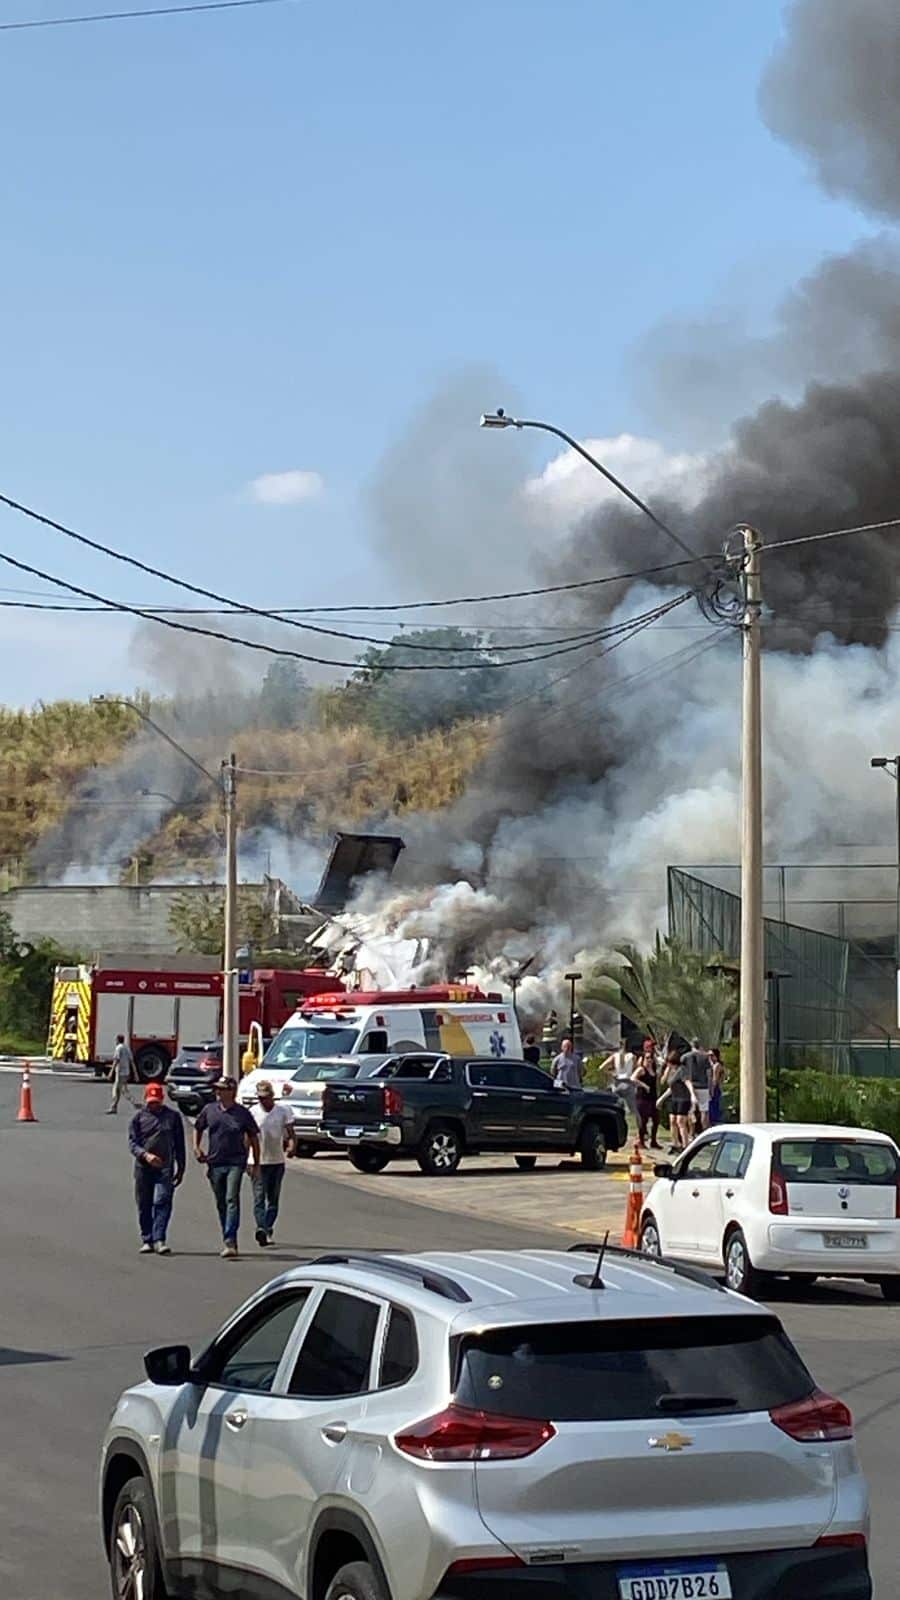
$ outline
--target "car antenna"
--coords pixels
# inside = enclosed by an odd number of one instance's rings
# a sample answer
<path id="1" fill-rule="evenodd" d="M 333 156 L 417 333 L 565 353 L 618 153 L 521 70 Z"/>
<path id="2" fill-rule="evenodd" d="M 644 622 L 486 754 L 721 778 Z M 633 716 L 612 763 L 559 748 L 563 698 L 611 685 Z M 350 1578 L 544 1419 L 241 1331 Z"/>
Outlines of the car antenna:
<path id="1" fill-rule="evenodd" d="M 579 1286 L 588 1288 L 592 1290 L 601 1290 L 606 1288 L 601 1275 L 602 1267 L 609 1239 L 609 1229 L 604 1236 L 602 1243 L 598 1246 L 597 1257 L 593 1274 L 578 1274 L 573 1281 Z"/>

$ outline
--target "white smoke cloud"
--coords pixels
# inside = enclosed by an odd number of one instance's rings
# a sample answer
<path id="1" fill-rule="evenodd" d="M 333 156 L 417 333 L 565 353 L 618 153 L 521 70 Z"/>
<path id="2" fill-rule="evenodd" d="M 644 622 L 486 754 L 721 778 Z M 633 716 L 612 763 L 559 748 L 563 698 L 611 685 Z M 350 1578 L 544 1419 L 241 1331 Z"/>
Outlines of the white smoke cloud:
<path id="1" fill-rule="evenodd" d="M 670 453 L 659 440 L 624 433 L 614 437 L 583 440 L 584 447 L 641 496 L 652 493 L 661 498 L 676 497 L 686 508 L 699 500 L 709 485 L 711 473 L 711 459 L 701 453 Z M 573 522 L 582 514 L 619 499 L 621 493 L 573 450 L 566 448 L 552 459 L 541 473 L 527 480 L 524 494 L 544 515 L 558 524 L 561 520 Z"/>
<path id="2" fill-rule="evenodd" d="M 250 497 L 259 504 L 274 506 L 294 505 L 319 497 L 324 493 L 325 483 L 321 473 L 310 469 L 292 469 L 280 472 L 265 473 L 252 480 L 249 486 Z"/>

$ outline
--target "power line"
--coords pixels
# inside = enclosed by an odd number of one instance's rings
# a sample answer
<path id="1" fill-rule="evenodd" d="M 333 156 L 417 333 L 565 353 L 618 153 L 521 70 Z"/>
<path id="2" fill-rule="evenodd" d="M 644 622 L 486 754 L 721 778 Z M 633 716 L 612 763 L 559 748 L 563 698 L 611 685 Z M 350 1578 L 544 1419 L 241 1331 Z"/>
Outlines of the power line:
<path id="1" fill-rule="evenodd" d="M 533 597 L 580 590 L 618 582 L 632 581 L 693 564 L 698 560 L 722 562 L 721 554 L 662 564 L 635 571 L 522 590 L 403 603 L 364 603 L 310 608 L 314 613 L 331 614 L 351 611 L 380 612 L 420 609 Z M 97 541 L 1 493 L 1 504 L 98 552 L 203 598 L 212 599 L 228 609 L 278 622 L 285 620 L 285 614 L 253 607 L 193 584 Z M 312 626 L 291 621 L 291 626 Z"/>
<path id="2" fill-rule="evenodd" d="M 131 10 L 84 14 L 68 17 L 57 17 L 41 19 L 25 19 L 18 21 L 0 23 L 0 31 L 16 31 L 102 22 L 225 10 L 283 3 L 287 0 L 198 0 L 198 3 Z"/>
<path id="3" fill-rule="evenodd" d="M 279 658 L 288 658 L 331 667 L 359 669 L 359 662 L 338 660 L 273 646 L 165 617 L 122 602 L 117 602 L 88 589 L 57 577 L 0 551 L 0 561 L 14 568 L 70 592 L 100 603 L 104 606 L 177 631 L 208 638 Z M 387 672 L 438 671 L 456 672 L 474 670 L 497 671 L 520 665 L 532 665 L 586 648 L 604 635 L 600 629 L 580 642 L 550 649 L 541 646 L 542 653 L 499 662 L 495 661 L 397 663 L 380 663 L 378 670 Z"/>
<path id="4" fill-rule="evenodd" d="M 900 518 L 851 527 L 846 527 L 775 542 L 764 546 L 766 555 L 774 551 L 818 541 L 900 527 Z"/>
<path id="5" fill-rule="evenodd" d="M 696 591 L 687 591 L 659 608 L 655 614 L 648 614 L 632 619 L 632 631 L 578 663 L 573 667 L 553 678 L 548 682 L 508 703 L 502 709 L 504 714 L 540 697 L 559 684 L 602 659 L 614 649 L 672 610 L 683 604 L 694 595 Z M 547 715 L 558 710 L 558 707 L 551 707 L 548 712 L 539 713 L 534 721 L 541 721 Z"/>

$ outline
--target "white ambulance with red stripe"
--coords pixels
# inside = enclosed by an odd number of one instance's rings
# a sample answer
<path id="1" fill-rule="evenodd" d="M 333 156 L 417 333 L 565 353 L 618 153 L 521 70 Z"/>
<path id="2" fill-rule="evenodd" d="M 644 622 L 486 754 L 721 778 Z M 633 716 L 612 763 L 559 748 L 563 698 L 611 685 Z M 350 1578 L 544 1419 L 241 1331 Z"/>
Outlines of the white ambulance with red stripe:
<path id="1" fill-rule="evenodd" d="M 440 985 L 391 991 L 323 993 L 306 998 L 272 1042 L 263 1060 L 264 1074 L 284 1073 L 287 1068 L 313 1057 L 390 1055 L 403 1051 L 440 1051 L 452 1055 L 475 1055 L 517 1059 L 521 1057 L 521 1041 L 515 1011 L 499 992 L 486 992 L 472 985 Z"/>

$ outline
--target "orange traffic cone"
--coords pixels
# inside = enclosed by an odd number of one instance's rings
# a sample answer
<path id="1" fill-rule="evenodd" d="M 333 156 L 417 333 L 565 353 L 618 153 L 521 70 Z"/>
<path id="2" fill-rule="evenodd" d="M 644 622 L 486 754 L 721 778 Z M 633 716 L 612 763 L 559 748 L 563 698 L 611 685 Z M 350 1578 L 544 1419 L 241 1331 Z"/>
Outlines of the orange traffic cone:
<path id="1" fill-rule="evenodd" d="M 629 1168 L 629 1190 L 626 1213 L 626 1219 L 622 1239 L 624 1248 L 635 1249 L 639 1248 L 640 1238 L 640 1224 L 643 1201 L 643 1168 L 640 1147 L 636 1141 L 633 1151 Z"/>
<path id="2" fill-rule="evenodd" d="M 26 1061 L 23 1070 L 20 1097 L 20 1104 L 16 1121 L 36 1123 L 38 1120 L 33 1110 L 30 1075 L 30 1062 Z"/>

